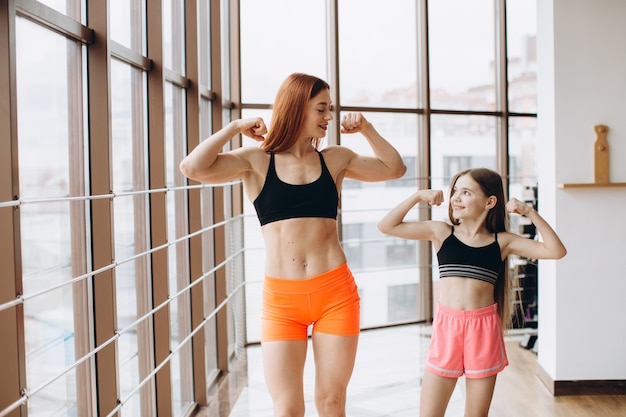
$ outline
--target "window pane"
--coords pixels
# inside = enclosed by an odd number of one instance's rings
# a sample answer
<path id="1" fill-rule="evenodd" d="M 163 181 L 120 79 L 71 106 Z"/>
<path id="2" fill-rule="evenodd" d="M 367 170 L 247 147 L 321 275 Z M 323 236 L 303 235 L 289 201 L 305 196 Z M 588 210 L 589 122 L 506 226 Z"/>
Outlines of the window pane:
<path id="1" fill-rule="evenodd" d="M 179 343 L 190 334 L 191 327 L 190 299 L 188 290 L 179 295 L 178 293 L 189 285 L 188 241 L 184 240 L 176 243 L 168 248 L 169 286 L 169 293 L 172 298 L 170 305 L 170 312 L 171 350 L 179 349 L 172 357 L 172 383 L 174 407 L 174 416 L 183 415 L 193 400 L 191 361 L 191 344 L 188 340 L 183 346 Z M 168 83 L 166 87 L 166 170 L 168 187 L 182 187 L 186 181 L 177 166 L 186 151 L 185 146 L 186 131 L 185 116 L 185 91 Z M 173 190 L 167 192 L 167 210 L 168 216 L 167 233 L 169 242 L 174 242 L 188 233 L 186 194 L 185 190 Z"/>
<path id="2" fill-rule="evenodd" d="M 341 105 L 346 106 L 387 107 L 417 107 L 416 17 L 415 0 L 395 0 L 391 8 L 388 3 L 375 0 L 339 0 L 339 57 L 341 81 Z"/>
<path id="3" fill-rule="evenodd" d="M 184 18 L 184 0 L 163 0 L 163 57 L 165 67 L 170 69 L 180 74 L 185 74 L 185 58 L 184 53 L 185 49 L 184 36 L 184 29 L 185 25 Z"/>
<path id="4" fill-rule="evenodd" d="M 365 328 L 389 324 L 401 318 L 388 312 L 404 307 L 391 305 L 397 298 L 389 298 L 387 294 L 393 286 L 418 285 L 420 278 L 416 263 L 417 247 L 410 242 L 397 242 L 380 233 L 377 228 L 377 222 L 395 203 L 399 202 L 415 190 L 416 184 L 417 130 L 418 120 L 416 115 L 377 113 L 368 113 L 364 116 L 374 125 L 379 133 L 395 146 L 403 157 L 408 168 L 404 178 L 392 181 L 368 183 L 346 179 L 343 185 L 341 196 L 342 243 L 348 258 L 348 263 L 355 276 L 361 296 L 361 327 Z M 354 135 L 341 135 L 341 143 L 360 154 L 374 155 L 366 140 Z M 420 320 L 415 313 L 411 319 Z"/>
<path id="5" fill-rule="evenodd" d="M 75 19 L 78 21 L 83 21 L 85 20 L 80 18 L 81 10 L 81 6 L 84 10 L 84 0 L 36 0 L 39 2 L 59 12 Z"/>
<path id="6" fill-rule="evenodd" d="M 115 41 L 123 45 L 140 53 L 145 53 L 145 8 L 145 0 L 110 0 L 110 29 L 110 38 Z"/>
<path id="7" fill-rule="evenodd" d="M 459 171 L 470 168 L 484 167 L 492 169 L 496 169 L 496 145 L 495 126 L 496 118 L 488 116 L 440 115 L 431 115 L 431 158 L 432 188 L 446 190 L 453 176 Z"/>
<path id="8" fill-rule="evenodd" d="M 206 365 L 206 377 L 207 381 L 213 381 L 219 372 L 217 359 L 217 318 L 215 314 L 216 303 L 215 278 L 215 274 L 210 274 L 205 277 L 203 284 L 204 296 L 204 317 L 212 317 L 205 326 L 205 331 L 206 345 L 205 349 Z M 202 235 L 203 257 L 203 273 L 207 274 L 212 271 L 215 265 L 215 239 L 213 228 Z M 207 228 L 214 224 L 213 217 L 213 194 L 211 189 L 206 188 L 202 190 L 202 227 Z"/>
<path id="9" fill-rule="evenodd" d="M 145 116 L 145 78 L 143 72 L 113 58 L 111 65 L 112 163 L 113 190 L 117 195 L 114 200 L 115 259 L 120 264 L 116 269 L 116 301 L 119 329 L 124 331 L 118 340 L 119 354 L 120 395 L 124 401 L 153 368 L 150 320 L 145 320 L 132 328 L 127 328 L 151 309 L 151 300 L 148 293 L 150 287 L 149 266 L 149 256 L 144 256 L 132 261 L 126 261 L 138 254 L 145 253 L 149 247 L 148 220 L 148 197 L 144 194 L 124 195 L 123 193 L 147 190 L 147 168 Z M 138 395 L 124 405 L 123 411 L 132 415 L 144 415 L 153 408 L 152 384 L 146 384 Z M 142 403 L 139 396 L 143 397 L 144 413 L 140 409 Z"/>
<path id="10" fill-rule="evenodd" d="M 472 110 L 493 110 L 495 102 L 495 77 L 493 68 L 495 57 L 494 28 L 494 0 L 437 0 L 429 3 L 429 44 L 431 107 L 437 109 Z"/>
<path id="11" fill-rule="evenodd" d="M 20 199 L 70 196 L 70 116 L 68 104 L 69 91 L 68 78 L 69 44 L 65 38 L 22 19 L 16 20 L 18 130 Z M 61 285 L 72 278 L 72 228 L 82 229 L 81 219 L 72 220 L 69 202 L 42 202 L 22 205 L 20 209 L 23 283 L 25 297 Z M 29 388 L 37 388 L 72 365 L 76 359 L 74 310 L 75 306 L 73 287 L 66 285 L 26 300 L 24 304 L 24 313 L 26 345 L 26 373 Z M 53 409 L 57 415 L 70 415 L 77 410 L 76 373 L 73 369 L 29 399 L 28 416 L 47 416 Z"/>
<path id="12" fill-rule="evenodd" d="M 263 275 L 265 259 L 264 241 L 261 232 L 261 228 L 253 205 L 244 195 L 244 239 L 246 250 L 245 255 L 246 301 L 246 329 L 248 342 L 256 342 L 260 341 L 262 291 Z M 241 116 L 245 118 L 252 117 L 262 117 L 268 127 L 271 122 L 271 116 L 272 112 L 268 110 L 243 110 Z M 244 136 L 242 142 L 242 146 L 247 147 L 256 146 L 260 146 L 260 143 Z"/>
<path id="13" fill-rule="evenodd" d="M 241 67 L 242 101 L 246 103 L 273 103 L 279 85 L 290 73 L 304 72 L 327 80 L 327 60 L 326 55 L 327 35 L 325 1 L 267 0 L 263 1 L 253 0 L 241 0 L 240 5 L 241 25 Z"/>
<path id="14" fill-rule="evenodd" d="M 536 129 L 537 123 L 537 119 L 533 117 L 514 117 L 509 119 L 509 150 L 510 196 L 526 200 L 533 198 L 532 187 L 536 187 L 538 179 L 537 156 L 536 152 L 537 142 Z"/>
<path id="15" fill-rule="evenodd" d="M 205 340 L 206 376 L 207 381 L 213 381 L 218 372 L 217 351 L 217 324 L 215 316 L 205 324 Z M 203 273 L 205 274 L 212 270 L 215 265 L 214 252 L 214 234 L 212 229 L 202 234 L 202 239 Z M 201 204 L 202 228 L 209 228 L 213 223 L 213 194 L 211 188 L 204 188 L 201 192 Z M 215 282 L 214 275 L 209 275 L 203 280 L 204 302 L 204 317 L 209 317 L 214 311 L 216 305 L 215 298 Z M 201 123 L 201 138 L 208 138 L 211 132 L 212 122 L 211 116 L 212 102 L 202 99 L 200 108 L 201 112 L 200 125 Z"/>
<path id="16" fill-rule="evenodd" d="M 536 127 L 537 123 L 537 119 L 533 117 L 515 117 L 509 119 L 509 169 L 510 173 L 509 192 L 509 196 L 531 203 L 537 208 L 541 203 L 537 201 L 538 193 L 538 181 L 537 156 L 536 152 L 537 144 Z M 528 219 L 522 216 L 509 216 L 510 221 L 509 230 L 516 233 L 520 232 L 520 227 L 529 223 Z"/>
<path id="17" fill-rule="evenodd" d="M 536 1 L 530 0 L 507 0 L 507 37 L 509 92 L 509 111 L 514 112 L 536 113 L 537 107 L 536 75 L 537 67 L 536 44 Z"/>
<path id="18" fill-rule="evenodd" d="M 198 1 L 199 25 L 199 50 L 198 52 L 200 67 L 199 81 L 201 86 L 211 89 L 211 54 L 212 50 L 211 45 L 211 24 L 210 1 L 206 0 Z"/>
<path id="19" fill-rule="evenodd" d="M 418 298 L 418 284 L 409 284 L 407 285 L 397 285 L 388 287 L 388 318 L 390 322 L 395 322 L 411 320 L 415 320 L 418 314 L 417 302 Z"/>

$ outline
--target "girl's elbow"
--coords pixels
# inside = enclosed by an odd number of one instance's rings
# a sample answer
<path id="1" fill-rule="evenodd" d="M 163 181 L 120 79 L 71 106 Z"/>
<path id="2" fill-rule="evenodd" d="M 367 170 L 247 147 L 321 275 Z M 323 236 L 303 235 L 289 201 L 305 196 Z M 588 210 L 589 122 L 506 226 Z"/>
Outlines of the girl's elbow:
<path id="1" fill-rule="evenodd" d="M 564 257 L 567 253 L 567 251 L 565 247 L 561 247 L 552 251 L 548 259 L 558 260 Z"/>
<path id="2" fill-rule="evenodd" d="M 384 222 L 380 221 L 377 225 L 377 227 L 380 232 L 384 234 L 388 234 L 386 226 Z"/>
<path id="3" fill-rule="evenodd" d="M 384 234 L 393 236 L 394 228 L 394 227 L 387 222 L 383 220 L 381 220 L 377 225 L 379 231 Z"/>

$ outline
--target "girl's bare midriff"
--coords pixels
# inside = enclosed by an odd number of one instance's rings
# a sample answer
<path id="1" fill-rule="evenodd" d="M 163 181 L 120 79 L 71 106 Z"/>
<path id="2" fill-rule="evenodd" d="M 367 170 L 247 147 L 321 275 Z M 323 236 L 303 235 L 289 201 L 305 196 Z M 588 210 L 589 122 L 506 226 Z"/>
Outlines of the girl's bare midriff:
<path id="1" fill-rule="evenodd" d="M 336 219 L 322 218 L 295 218 L 269 223 L 263 226 L 261 230 L 265 240 L 266 258 L 265 274 L 270 277 L 286 279 L 307 279 L 337 268 L 346 262 L 346 258 L 338 238 Z"/>
<path id="2" fill-rule="evenodd" d="M 494 304 L 494 287 L 492 284 L 475 279 L 462 277 L 446 277 L 439 280 L 439 303 L 447 307 L 458 310 L 474 310 L 489 306 Z"/>

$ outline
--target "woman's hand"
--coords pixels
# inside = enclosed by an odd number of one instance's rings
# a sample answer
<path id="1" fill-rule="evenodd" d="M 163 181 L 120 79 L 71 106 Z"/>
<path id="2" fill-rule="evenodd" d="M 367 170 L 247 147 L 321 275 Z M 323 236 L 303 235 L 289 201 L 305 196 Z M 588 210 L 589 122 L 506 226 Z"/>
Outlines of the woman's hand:
<path id="1" fill-rule="evenodd" d="M 244 135 L 256 141 L 263 142 L 265 139 L 264 135 L 268 132 L 267 128 L 262 118 L 256 117 L 257 118 L 240 119 L 238 122 L 238 127 L 240 132 Z"/>
<path id="2" fill-rule="evenodd" d="M 361 132 L 364 129 L 369 126 L 369 123 L 361 113 L 347 113 L 342 117 L 341 126 L 341 133 L 349 134 Z"/>

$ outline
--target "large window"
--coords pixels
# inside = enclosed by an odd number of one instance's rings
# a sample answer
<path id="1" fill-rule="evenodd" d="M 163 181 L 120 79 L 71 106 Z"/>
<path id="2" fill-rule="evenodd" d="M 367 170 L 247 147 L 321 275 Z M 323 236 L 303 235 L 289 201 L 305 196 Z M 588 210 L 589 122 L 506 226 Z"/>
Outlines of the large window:
<path id="1" fill-rule="evenodd" d="M 336 118 L 323 145 L 340 144 L 369 155 L 371 151 L 360 135 L 340 135 L 337 120 L 348 111 L 360 111 L 401 153 L 408 169 L 404 178 L 384 183 L 344 182 L 341 199 L 340 234 L 362 298 L 362 324 L 364 328 L 427 320 L 432 312 L 429 296 L 437 291 L 435 259 L 427 244 L 384 237 L 375 226 L 384 212 L 419 187 L 447 188 L 452 176 L 461 169 L 486 165 L 504 175 L 510 196 L 531 200 L 537 186 L 536 147 L 536 36 L 534 0 L 395 0 L 393 6 L 374 0 L 261 1 L 15 0 L 0 2 L 0 133 L 0 226 L 0 256 L 7 278 L 0 281 L 0 370 L 0 414 L 36 416 L 188 416 L 198 403 L 204 405 L 245 344 L 258 341 L 264 254 L 259 224 L 239 182 L 216 186 L 195 183 L 182 177 L 177 166 L 184 155 L 233 118 L 261 116 L 271 124 L 271 106 L 281 81 L 293 71 L 314 74 L 330 82 Z M 418 208 L 408 214 L 414 219 L 446 219 L 447 206 Z M 226 147 L 259 146 L 251 140 L 235 138 Z"/>
<path id="2" fill-rule="evenodd" d="M 0 369 L 0 415 L 59 416 L 189 416 L 199 404 L 205 404 L 245 340 L 235 336 L 244 329 L 241 280 L 242 247 L 240 205 L 233 203 L 235 191 L 188 182 L 177 169 L 182 158 L 228 116 L 230 111 L 215 99 L 225 86 L 214 75 L 231 64 L 213 39 L 229 38 L 228 8 L 222 9 L 223 2 L 170 0 L 162 2 L 108 0 L 34 1 L 16 0 L 0 4 L 0 39 L 2 88 L 0 114 L 15 129 L 1 129 L 3 171 L 1 204 L 3 264 L 11 266 L 0 293 L 0 328 L 7 343 L 0 343 Z M 231 218 L 234 225 L 214 224 Z"/>
<path id="3" fill-rule="evenodd" d="M 328 33 L 325 1 L 259 0 L 240 0 L 241 58 L 242 103 L 271 103 L 281 82 L 291 73 L 302 72 L 313 74 L 321 77 L 325 76 L 328 60 L 326 49 Z"/>
<path id="4" fill-rule="evenodd" d="M 418 103 L 417 64 L 417 39 L 416 2 L 412 0 L 395 0 L 392 7 L 386 2 L 375 0 L 339 0 L 338 5 L 338 29 L 340 92 L 341 106 L 397 108 L 416 108 Z M 386 132 L 392 138 L 393 132 Z M 390 128 L 396 125 L 389 123 Z"/>
<path id="5" fill-rule="evenodd" d="M 291 19 L 292 2 L 275 0 L 261 4 L 252 0 L 242 0 L 241 7 L 242 106 L 247 116 L 262 115 L 269 124 L 271 106 L 278 85 L 290 72 L 308 72 L 330 82 L 338 118 L 347 111 L 361 111 L 401 153 L 409 169 L 403 179 L 384 183 L 366 183 L 344 180 L 341 198 L 341 239 L 362 295 L 362 324 L 364 328 L 404 321 L 425 321 L 432 313 L 429 294 L 437 291 L 436 259 L 429 248 L 417 242 L 408 242 L 382 236 L 375 225 L 385 212 L 416 189 L 428 187 L 442 189 L 447 197 L 451 178 L 461 170 L 474 167 L 486 167 L 499 171 L 506 180 L 510 195 L 522 198 L 537 180 L 534 160 L 536 91 L 535 84 L 535 1 L 509 0 L 489 0 L 395 1 L 393 8 L 381 1 L 345 0 L 310 2 Z M 248 341 L 257 341 L 262 257 L 254 255 L 255 263 L 248 262 L 248 318 Z M 339 143 L 361 153 L 371 153 L 365 141 L 339 133 L 331 128 L 324 143 Z M 447 208 L 446 204 L 435 208 L 421 207 L 411 212 L 412 218 L 447 220 Z M 246 232 L 248 248 L 262 246 L 257 225 L 252 219 Z M 293 28 L 302 26 L 305 13 L 307 32 Z M 407 308 L 407 298 L 415 298 L 413 307 Z M 249 205 L 247 215 L 254 219 L 254 211 Z M 269 22 L 261 29 L 254 22 Z"/>

